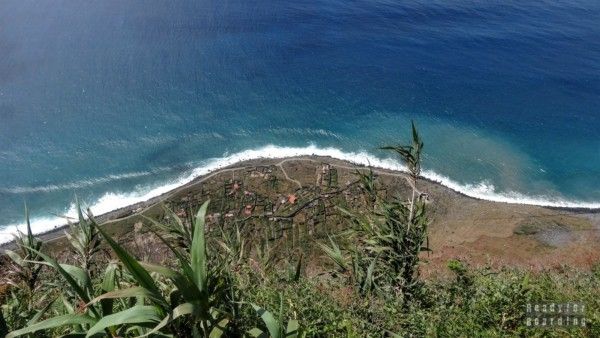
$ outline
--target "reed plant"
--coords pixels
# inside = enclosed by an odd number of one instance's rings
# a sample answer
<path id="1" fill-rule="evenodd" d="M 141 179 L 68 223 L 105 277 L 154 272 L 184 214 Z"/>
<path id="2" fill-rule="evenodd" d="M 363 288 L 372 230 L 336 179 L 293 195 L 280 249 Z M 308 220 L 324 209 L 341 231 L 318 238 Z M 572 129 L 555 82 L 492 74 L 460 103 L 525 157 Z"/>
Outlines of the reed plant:
<path id="1" fill-rule="evenodd" d="M 115 336 L 171 336 L 220 337 L 235 332 L 235 328 L 229 327 L 233 314 L 231 310 L 245 303 L 231 297 L 231 283 L 223 265 L 210 262 L 205 234 L 205 215 L 210 202 L 206 201 L 197 212 L 192 226 L 189 230 L 191 234 L 190 242 L 178 241 L 179 246 L 175 246 L 165 236 L 174 234 L 173 227 L 181 226 L 181 222 L 169 225 L 153 223 L 155 235 L 166 245 L 176 258 L 178 269 L 139 261 L 100 227 L 91 214 L 85 215 L 79 206 L 79 224 L 70 226 L 72 233 L 67 237 L 81 266 L 60 263 L 40 250 L 42 244 L 33 237 L 28 224 L 28 235 L 19 242 L 25 258 L 16 261 L 36 269 L 45 265 L 56 271 L 67 287 L 62 290 L 63 312 L 40 321 L 52 305 L 51 301 L 24 326 L 8 333 L 8 338 L 34 334 L 49 330 L 72 337 Z M 299 326 L 297 322 L 289 322 L 285 330 L 281 329 L 282 319 L 275 321 L 270 313 L 254 304 L 247 304 L 254 308 L 270 334 L 283 334 L 277 337 L 296 337 Z M 101 240 L 109 247 L 118 260 L 119 264 L 107 263 L 102 278 L 93 278 L 90 273 L 90 263 L 98 249 Z M 265 332 L 257 327 L 243 334 L 252 335 Z"/>
<path id="2" fill-rule="evenodd" d="M 5 250 L 5 254 L 11 262 L 9 267 L 10 271 L 7 275 L 5 282 L 16 287 L 25 286 L 29 293 L 33 293 L 38 285 L 38 279 L 42 266 L 36 263 L 42 260 L 38 252 L 44 243 L 32 234 L 28 208 L 25 204 L 26 233 L 22 233 L 19 229 L 13 240 L 18 250 Z"/>
<path id="3" fill-rule="evenodd" d="M 323 251 L 343 271 L 347 271 L 351 265 L 350 282 L 359 288 L 360 293 L 368 293 L 377 289 L 385 294 L 396 292 L 401 294 L 406 304 L 414 299 L 420 284 L 418 277 L 421 251 L 428 251 L 427 229 L 429 222 L 425 203 L 418 192 L 417 183 L 421 169 L 421 155 L 423 143 L 413 122 L 412 127 L 412 144 L 381 147 L 381 149 L 394 151 L 409 170 L 407 174 L 411 188 L 411 196 L 406 200 L 399 195 L 389 200 L 378 200 L 375 187 L 374 176 L 372 170 L 367 173 L 357 172 L 363 190 L 367 197 L 370 213 L 359 215 L 340 207 L 337 208 L 351 221 L 354 236 L 358 238 L 361 245 L 351 248 L 345 257 L 338 245 L 330 239 L 331 245 L 319 244 Z"/>

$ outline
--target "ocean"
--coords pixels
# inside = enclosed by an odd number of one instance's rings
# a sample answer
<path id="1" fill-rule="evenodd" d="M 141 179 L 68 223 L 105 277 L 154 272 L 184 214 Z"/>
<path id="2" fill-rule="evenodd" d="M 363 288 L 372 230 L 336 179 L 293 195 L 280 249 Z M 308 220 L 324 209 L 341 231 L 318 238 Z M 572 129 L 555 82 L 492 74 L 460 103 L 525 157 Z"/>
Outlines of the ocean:
<path id="1" fill-rule="evenodd" d="M 39 232 L 64 223 L 57 215 L 73 215 L 76 194 L 96 215 L 156 196 L 207 172 L 242 159 L 310 154 L 328 155 L 365 164 L 401 169 L 393 155 L 377 149 L 383 145 L 409 142 L 411 119 L 417 124 L 424 140 L 424 175 L 470 196 L 497 201 L 600 209 L 600 1 L 338 1 L 334 0 L 280 1 L 67 1 L 4 0 L 0 2 L 0 242 L 10 239 L 9 233 L 24 223 L 24 202 L 30 209 L 34 231 Z"/>

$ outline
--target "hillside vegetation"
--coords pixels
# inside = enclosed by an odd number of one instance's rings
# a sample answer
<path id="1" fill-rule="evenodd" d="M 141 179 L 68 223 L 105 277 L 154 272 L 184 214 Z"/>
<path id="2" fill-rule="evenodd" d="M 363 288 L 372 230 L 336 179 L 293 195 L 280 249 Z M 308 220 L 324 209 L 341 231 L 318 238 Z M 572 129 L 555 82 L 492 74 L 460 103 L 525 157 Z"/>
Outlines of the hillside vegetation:
<path id="1" fill-rule="evenodd" d="M 373 170 L 355 170 L 352 180 L 343 177 L 331 166 L 321 166 L 314 185 L 307 187 L 285 174 L 284 180 L 273 174 L 272 167 L 254 167 L 246 172 L 258 181 L 245 181 L 235 177 L 224 182 L 207 182 L 183 198 L 124 216 L 129 227 L 123 227 L 124 222 L 100 224 L 89 210 L 81 208 L 77 222 L 70 225 L 62 242 L 45 243 L 31 233 L 30 227 L 16 238 L 14 250 L 8 250 L 2 262 L 0 336 L 135 337 L 143 336 L 204 337 L 417 337 L 538 336 L 542 337 L 600 336 L 600 268 L 541 271 L 485 266 L 471 267 L 465 260 L 449 259 L 444 267 L 423 278 L 421 271 L 433 249 L 427 234 L 436 205 L 419 187 L 422 141 L 413 125 L 411 144 L 382 148 L 393 152 L 407 165 L 408 173 L 397 177 L 405 183 L 402 189 L 386 187 Z M 537 302 L 573 302 L 582 302 L 587 306 L 585 327 L 530 328 L 525 325 L 526 305 Z"/>

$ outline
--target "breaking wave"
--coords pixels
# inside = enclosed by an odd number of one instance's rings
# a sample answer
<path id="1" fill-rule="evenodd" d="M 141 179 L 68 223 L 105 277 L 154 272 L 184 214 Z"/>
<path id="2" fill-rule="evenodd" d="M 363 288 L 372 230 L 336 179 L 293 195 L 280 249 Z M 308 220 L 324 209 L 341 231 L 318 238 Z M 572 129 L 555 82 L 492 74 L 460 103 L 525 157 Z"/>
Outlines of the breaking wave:
<path id="1" fill-rule="evenodd" d="M 107 193 L 88 206 L 96 216 L 102 214 L 156 197 L 186 184 L 198 177 L 242 161 L 263 158 L 281 158 L 310 155 L 325 156 L 347 161 L 359 165 L 368 165 L 379 168 L 404 171 L 405 169 L 399 162 L 390 158 L 379 158 L 364 151 L 354 152 L 345 152 L 336 148 L 320 148 L 314 145 L 310 145 L 306 147 L 284 147 L 272 145 L 268 145 L 261 148 L 246 150 L 219 158 L 210 159 L 204 162 L 202 166 L 196 168 L 175 180 L 156 186 L 128 193 Z M 571 201 L 547 196 L 528 196 L 518 192 L 497 192 L 494 186 L 486 182 L 481 182 L 474 184 L 461 184 L 449 178 L 429 170 L 425 170 L 422 174 L 425 178 L 439 183 L 462 194 L 475 198 L 498 202 L 555 207 L 594 209 L 600 209 L 600 202 Z M 56 217 L 34 218 L 31 222 L 34 233 L 42 233 L 62 226 L 65 222 L 63 218 Z M 10 241 L 17 229 L 23 230 L 25 225 L 24 224 L 12 224 L 4 227 L 0 233 L 0 243 Z M 43 187 L 43 189 L 63 189 L 80 188 L 81 186 L 62 185 Z M 72 203 L 65 214 L 66 217 L 76 217 L 76 206 Z M 41 188 L 29 188 L 21 187 L 19 192 L 25 192 L 46 191 Z M 148 175 L 153 172 L 141 172 L 139 173 L 124 174 L 125 176 Z M 98 180 L 108 179 L 123 178 L 122 174 L 114 177 L 102 178 Z"/>

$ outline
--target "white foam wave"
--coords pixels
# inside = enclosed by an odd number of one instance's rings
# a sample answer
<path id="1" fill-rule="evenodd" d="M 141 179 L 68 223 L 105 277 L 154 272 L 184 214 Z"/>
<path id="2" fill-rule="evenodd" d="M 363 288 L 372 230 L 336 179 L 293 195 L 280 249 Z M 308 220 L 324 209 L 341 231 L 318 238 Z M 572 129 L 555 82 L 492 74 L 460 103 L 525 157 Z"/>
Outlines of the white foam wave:
<path id="1" fill-rule="evenodd" d="M 220 158 L 216 158 L 206 161 L 204 165 L 195 169 L 190 173 L 176 180 L 159 186 L 143 189 L 129 193 L 107 193 L 98 200 L 91 204 L 90 208 L 95 215 L 99 215 L 158 196 L 181 186 L 200 176 L 241 161 L 262 158 L 280 158 L 309 155 L 327 156 L 361 165 L 369 165 L 380 168 L 395 170 L 404 170 L 405 168 L 395 160 L 390 158 L 378 158 L 364 151 L 356 152 L 344 152 L 336 148 L 319 148 L 314 145 L 303 147 L 284 147 L 269 145 L 258 149 L 247 150 Z M 424 171 L 423 176 L 458 192 L 475 198 L 499 202 L 544 206 L 593 209 L 600 209 L 600 202 L 569 201 L 551 197 L 541 196 L 529 196 L 516 192 L 496 192 L 494 186 L 486 182 L 480 182 L 476 184 L 461 184 L 433 171 Z M 62 218 L 56 217 L 52 218 L 32 218 L 32 228 L 35 233 L 41 233 L 55 228 L 65 223 Z M 11 233 L 15 233 L 17 229 L 24 230 L 24 224 L 13 224 L 4 228 L 0 235 L 0 243 L 6 242 L 12 239 Z M 74 219 L 77 215 L 75 205 L 71 205 L 65 215 Z"/>
<path id="2" fill-rule="evenodd" d="M 0 193 L 19 194 L 29 193 L 48 192 L 63 190 L 72 190 L 85 188 L 100 184 L 112 182 L 120 180 L 143 177 L 175 169 L 178 167 L 157 167 L 147 171 L 140 171 L 117 174 L 113 174 L 98 178 L 88 179 L 60 184 L 55 184 L 49 185 L 28 187 L 26 186 L 0 187 Z M 187 163 L 181 168 L 190 167 L 193 163 Z"/>
<path id="3" fill-rule="evenodd" d="M 41 186 L 30 187 L 16 186 L 14 187 L 0 188 L 0 192 L 6 193 L 19 194 L 25 193 L 48 192 L 60 190 L 65 190 L 78 189 L 92 186 L 98 184 L 124 179 L 141 177 L 150 175 L 154 172 L 152 171 L 146 172 L 135 172 L 120 174 L 110 175 L 100 178 L 90 179 L 67 183 Z"/>
<path id="4" fill-rule="evenodd" d="M 286 134 L 305 135 L 312 136 L 329 137 L 341 140 L 345 138 L 331 131 L 323 129 L 301 128 L 272 128 L 268 130 L 272 133 L 281 135 L 282 134 Z"/>

